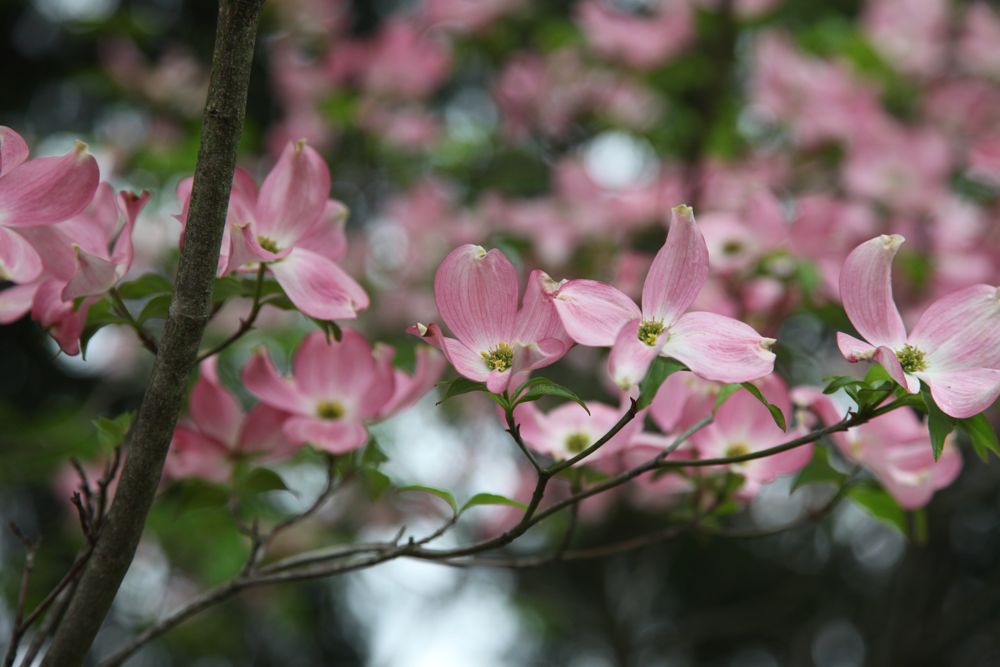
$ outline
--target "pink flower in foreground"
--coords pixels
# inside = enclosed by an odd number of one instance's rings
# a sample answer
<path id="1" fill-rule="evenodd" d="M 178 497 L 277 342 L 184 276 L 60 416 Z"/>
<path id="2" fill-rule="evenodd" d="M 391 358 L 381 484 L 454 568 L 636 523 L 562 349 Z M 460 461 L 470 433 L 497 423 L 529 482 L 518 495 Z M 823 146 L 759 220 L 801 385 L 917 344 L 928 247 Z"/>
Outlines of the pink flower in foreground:
<path id="1" fill-rule="evenodd" d="M 775 340 L 762 337 L 750 326 L 727 317 L 707 312 L 685 312 L 698 295 L 708 276 L 708 256 L 705 241 L 697 228 L 691 207 L 680 206 L 673 208 L 673 220 L 666 242 L 653 261 L 643 287 L 641 310 L 629 297 L 610 285 L 592 280 L 573 280 L 565 283 L 554 294 L 555 307 L 569 336 L 581 345 L 612 348 L 608 370 L 618 386 L 628 389 L 641 382 L 655 356 L 672 357 L 683 362 L 696 374 L 707 379 L 723 382 L 739 382 L 757 379 L 772 372 L 775 356 L 770 350 Z"/>
<path id="2" fill-rule="evenodd" d="M 767 408 L 746 391 L 737 391 L 717 411 L 713 422 L 693 436 L 692 442 L 700 458 L 717 458 L 738 456 L 764 450 L 806 433 L 807 429 L 800 425 L 786 433 L 775 424 Z M 730 470 L 746 477 L 740 492 L 742 498 L 751 498 L 756 494 L 760 486 L 771 482 L 779 476 L 795 472 L 807 465 L 812 455 L 812 445 L 807 445 L 773 455 L 729 466 Z M 784 414 L 791 415 L 791 401 L 787 387 L 779 377 L 772 375 L 767 378 L 761 386 L 769 401 L 780 408 Z"/>
<path id="3" fill-rule="evenodd" d="M 956 479 L 962 468 L 962 457 L 954 443 L 953 434 L 947 438 L 939 460 L 935 461 L 927 427 L 912 410 L 900 409 L 883 415 L 871 421 L 841 432 L 830 434 L 844 458 L 861 464 L 871 471 L 883 486 L 904 509 L 913 510 L 925 506 L 930 500 L 934 492 L 947 486 Z M 816 412 L 823 423 L 828 425 L 839 422 L 847 413 L 831 397 L 814 388 L 802 387 L 793 392 L 796 402 L 810 407 Z"/>
<path id="4" fill-rule="evenodd" d="M 909 335 L 893 300 L 891 281 L 891 267 L 894 256 L 904 240 L 900 235 L 883 235 L 861 244 L 847 257 L 840 278 L 841 299 L 850 321 L 865 340 L 860 340 L 838 331 L 838 346 L 847 361 L 876 361 L 883 366 L 890 376 L 910 393 L 919 392 L 921 379 L 927 384 L 935 401 L 944 412 L 955 418 L 967 418 L 984 411 L 1000 394 L 1000 288 L 982 284 L 962 289 L 936 301 L 926 309 Z"/>
<path id="5" fill-rule="evenodd" d="M 8 127 L 0 126 L 0 279 L 9 279 L 17 283 L 28 283 L 38 278 L 43 270 L 43 259 L 38 251 L 20 232 L 26 228 L 54 224 L 70 218 L 84 209 L 93 196 L 98 184 L 99 174 L 97 163 L 80 141 L 71 151 L 60 157 L 37 158 L 26 162 L 29 149 L 21 136 Z"/>
<path id="6" fill-rule="evenodd" d="M 469 244 L 455 249 L 442 261 L 435 274 L 435 301 L 442 318 L 456 338 L 445 338 L 438 326 L 418 324 L 406 331 L 422 337 L 442 351 L 459 373 L 472 380 L 485 382 L 491 392 L 500 393 L 524 380 L 531 370 L 552 364 L 564 355 L 571 345 L 552 303 L 550 294 L 559 287 L 543 271 L 535 270 L 529 276 L 522 306 L 518 308 L 519 285 L 515 268 L 499 249 L 487 251 L 480 246 Z"/>
<path id="7" fill-rule="evenodd" d="M 327 340 L 323 333 L 315 332 L 305 337 L 294 355 L 292 379 L 279 376 L 265 349 L 258 350 L 244 368 L 242 376 L 247 389 L 263 403 L 290 414 L 282 426 L 285 437 L 294 445 L 310 443 L 318 448 L 334 453 L 342 453 L 361 447 L 368 439 L 365 423 L 385 418 L 411 404 L 428 391 L 440 375 L 442 365 L 426 354 L 418 354 L 418 362 L 413 377 L 398 371 L 391 366 L 391 355 L 374 351 L 364 336 L 345 327 L 341 341 Z"/>
<path id="8" fill-rule="evenodd" d="M 290 455 L 295 449 L 284 435 L 282 427 L 288 414 L 262 402 L 246 413 L 235 397 L 224 388 L 218 377 L 216 356 L 201 362 L 199 378 L 190 395 L 188 419 L 181 421 L 175 430 L 166 465 L 167 475 L 174 477 L 197 477 L 213 481 L 225 482 L 229 479 L 233 464 L 246 457 L 259 457 L 269 460 L 279 459 Z"/>
<path id="9" fill-rule="evenodd" d="M 626 410 L 601 403 L 592 401 L 587 403 L 589 414 L 575 403 L 568 402 L 546 413 L 541 412 L 534 403 L 523 403 L 515 409 L 516 420 L 520 427 L 523 440 L 531 449 L 558 459 L 571 458 L 593 444 L 607 433 L 621 418 Z M 634 419 L 588 459 L 587 463 L 619 453 L 630 445 L 632 438 L 642 425 L 642 419 Z"/>
<path id="10" fill-rule="evenodd" d="M 336 263 L 346 254 L 346 238 L 342 229 L 347 210 L 340 202 L 329 199 L 330 181 L 329 170 L 320 155 L 302 140 L 288 145 L 258 191 L 252 176 L 237 168 L 234 179 L 220 261 L 219 274 L 224 275 L 264 261 L 293 304 L 306 315 L 323 320 L 355 319 L 358 311 L 368 307 L 370 301 L 361 286 Z M 178 197 L 183 207 L 181 222 L 186 221 L 193 180 L 189 178 L 178 184 Z"/>

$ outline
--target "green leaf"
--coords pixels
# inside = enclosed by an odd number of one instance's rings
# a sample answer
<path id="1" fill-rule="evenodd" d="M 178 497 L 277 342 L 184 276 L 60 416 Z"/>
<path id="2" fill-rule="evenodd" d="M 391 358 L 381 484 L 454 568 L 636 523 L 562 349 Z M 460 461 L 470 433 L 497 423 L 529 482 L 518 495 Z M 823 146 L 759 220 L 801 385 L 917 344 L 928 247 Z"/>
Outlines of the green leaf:
<path id="1" fill-rule="evenodd" d="M 444 396 L 436 403 L 439 405 L 449 399 L 462 394 L 473 392 L 489 392 L 484 382 L 478 382 L 462 377 L 458 377 L 450 383 L 445 391 Z"/>
<path id="2" fill-rule="evenodd" d="M 168 315 L 169 307 L 171 300 L 171 294 L 162 294 L 152 298 L 145 304 L 138 317 L 137 320 L 140 325 L 144 324 L 147 320 L 155 318 L 158 319 L 166 319 Z"/>
<path id="3" fill-rule="evenodd" d="M 891 495 L 881 488 L 869 485 L 857 485 L 847 491 L 847 496 L 873 517 L 900 531 L 905 537 L 907 533 L 907 525 L 906 514 Z"/>
<path id="4" fill-rule="evenodd" d="M 468 500 L 461 508 L 459 514 L 473 507 L 485 505 L 500 505 L 513 507 L 525 510 L 529 507 L 525 503 L 501 495 L 490 493 L 478 493 Z"/>
<path id="5" fill-rule="evenodd" d="M 792 487 L 793 492 L 804 485 L 815 483 L 832 483 L 839 484 L 843 482 L 847 476 L 833 468 L 829 461 L 829 451 L 824 447 L 816 447 L 809 463 L 795 477 Z"/>
<path id="6" fill-rule="evenodd" d="M 885 369 L 880 364 L 873 364 L 866 373 L 864 378 L 864 382 L 873 387 L 885 382 L 895 385 L 896 383 Z"/>
<path id="7" fill-rule="evenodd" d="M 851 386 L 859 386 L 865 383 L 862 381 L 850 376 L 829 376 L 831 377 L 823 378 L 829 382 L 823 390 L 823 394 L 832 394 L 843 388 Z"/>
<path id="8" fill-rule="evenodd" d="M 330 343 L 332 339 L 341 342 L 343 333 L 341 327 L 333 321 L 322 320 L 310 317 L 310 318 L 324 333 L 327 343 Z"/>
<path id="9" fill-rule="evenodd" d="M 928 426 L 934 459 L 938 460 L 942 451 L 946 438 L 952 431 L 954 427 L 954 421 L 940 409 L 935 403 L 928 387 L 925 383 L 921 382 L 921 391 L 928 414 Z"/>
<path id="10" fill-rule="evenodd" d="M 534 377 L 521 384 L 510 394 L 512 399 L 516 399 L 525 389 L 538 384 L 550 383 L 551 381 L 544 377 Z"/>
<path id="11" fill-rule="evenodd" d="M 988 462 L 990 452 L 1000 457 L 1000 444 L 996 433 L 989 422 L 982 413 L 970 418 L 957 420 L 958 428 L 968 436 L 975 452 L 984 462 Z"/>
<path id="12" fill-rule="evenodd" d="M 787 431 L 787 425 L 785 417 L 780 408 L 772 404 L 764 397 L 759 388 L 750 382 L 745 382 L 740 385 L 745 389 L 766 407 L 770 413 L 774 421 L 782 431 Z"/>
<path id="13" fill-rule="evenodd" d="M 679 371 L 688 370 L 685 364 L 672 358 L 657 357 L 652 364 L 644 379 L 640 384 L 640 393 L 636 406 L 638 410 L 642 410 L 651 404 L 659 388 L 669 375 Z"/>
<path id="14" fill-rule="evenodd" d="M 120 444 L 124 439 L 130 427 L 134 417 L 133 412 L 125 412 L 112 419 L 101 417 L 92 422 L 97 429 L 98 441 L 103 448 L 112 449 Z"/>
<path id="15" fill-rule="evenodd" d="M 238 479 L 236 485 L 236 493 L 241 496 L 258 494 L 273 491 L 285 491 L 289 489 L 281 477 L 275 472 L 266 468 L 254 468 Z"/>
<path id="16" fill-rule="evenodd" d="M 453 494 L 449 491 L 428 486 L 420 485 L 407 485 L 397 489 L 398 492 L 402 492 L 413 491 L 427 493 L 431 494 L 445 501 L 451 508 L 453 512 L 458 513 L 458 504 Z"/>
<path id="17" fill-rule="evenodd" d="M 222 303 L 231 299 L 247 296 L 243 282 L 232 276 L 228 276 L 221 278 L 217 278 L 213 284 L 212 297 L 213 303 L 217 304 Z"/>
<path id="18" fill-rule="evenodd" d="M 373 468 L 377 468 L 382 464 L 389 461 L 389 458 L 380 447 L 376 439 L 372 437 L 367 445 L 363 449 L 361 455 L 361 461 L 362 465 L 368 466 Z"/>
<path id="19" fill-rule="evenodd" d="M 735 393 L 741 388 L 741 385 L 737 383 L 732 383 L 730 384 L 726 384 L 720 387 L 713 405 L 713 414 Z"/>
<path id="20" fill-rule="evenodd" d="M 381 497 L 391 485 L 391 479 L 385 474 L 374 468 L 367 467 L 360 471 L 365 488 L 370 498 L 375 500 Z"/>
<path id="21" fill-rule="evenodd" d="M 184 512 L 215 507 L 225 506 L 228 502 L 230 495 L 228 489 L 221 485 L 197 479 L 187 479 L 172 484 L 163 494 L 164 498 L 173 501 L 176 505 L 178 512 Z"/>
<path id="22" fill-rule="evenodd" d="M 117 287 L 117 291 L 123 299 L 143 299 L 150 296 L 158 294 L 171 293 L 173 290 L 173 284 L 169 279 L 162 275 L 155 273 L 147 273 L 131 281 L 122 283 Z"/>
<path id="23" fill-rule="evenodd" d="M 513 404 L 516 405 L 521 403 L 534 401 L 546 396 L 555 396 L 565 398 L 573 401 L 580 405 L 590 415 L 590 411 L 582 399 L 573 391 L 565 387 L 551 381 L 545 381 L 536 383 L 528 388 L 526 392 Z M 537 378 L 542 381 L 545 378 Z"/>

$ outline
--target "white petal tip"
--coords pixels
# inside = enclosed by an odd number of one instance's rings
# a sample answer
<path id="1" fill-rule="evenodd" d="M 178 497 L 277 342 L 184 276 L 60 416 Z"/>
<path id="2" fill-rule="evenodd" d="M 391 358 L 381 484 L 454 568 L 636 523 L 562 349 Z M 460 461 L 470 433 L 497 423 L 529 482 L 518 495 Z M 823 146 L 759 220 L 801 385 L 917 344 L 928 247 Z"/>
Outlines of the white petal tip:
<path id="1" fill-rule="evenodd" d="M 74 143 L 74 147 L 73 149 L 79 157 L 84 157 L 89 155 L 88 149 L 88 145 L 84 142 L 77 139 Z"/>
<path id="2" fill-rule="evenodd" d="M 681 204 L 672 208 L 672 212 L 675 218 L 694 221 L 694 212 L 692 207 L 686 204 Z"/>
<path id="3" fill-rule="evenodd" d="M 772 338 L 762 338 L 759 344 L 762 350 L 770 351 L 775 344 L 776 344 L 777 340 Z"/>
<path id="4" fill-rule="evenodd" d="M 415 326 L 420 336 L 425 336 L 429 330 L 427 325 L 422 323 L 418 322 Z"/>
<path id="5" fill-rule="evenodd" d="M 905 238 L 899 234 L 893 234 L 891 235 L 881 235 L 880 239 L 886 248 L 893 251 L 897 250 L 905 241 Z"/>

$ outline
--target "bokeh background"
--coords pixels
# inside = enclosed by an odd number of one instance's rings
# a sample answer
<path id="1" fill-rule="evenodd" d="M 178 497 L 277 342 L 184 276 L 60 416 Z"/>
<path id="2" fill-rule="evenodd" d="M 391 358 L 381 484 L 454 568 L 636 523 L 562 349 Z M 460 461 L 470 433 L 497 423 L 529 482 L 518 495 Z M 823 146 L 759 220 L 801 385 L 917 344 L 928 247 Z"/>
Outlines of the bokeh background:
<path id="1" fill-rule="evenodd" d="M 836 296 L 836 268 L 855 244 L 880 232 L 900 232 L 909 239 L 897 263 L 897 297 L 908 320 L 938 295 L 975 282 L 1000 283 L 1000 12 L 995 3 L 939 0 L 602 0 L 532 2 L 515 0 L 268 0 L 257 49 L 240 163 L 261 177 L 288 140 L 305 138 L 329 160 L 335 195 L 350 207 L 348 268 L 373 294 L 373 307 L 358 323 L 372 337 L 411 351 L 403 326 L 437 319 L 429 287 L 435 266 L 450 248 L 465 241 L 500 246 L 522 267 L 541 267 L 554 276 L 607 278 L 634 294 L 663 235 L 663 212 L 678 202 L 694 204 L 708 240 L 715 274 L 699 305 L 744 319 L 781 341 L 778 370 L 793 384 L 817 384 L 824 375 L 854 372 L 836 354 L 832 332 L 847 325 Z M 797 528 L 749 540 L 689 535 L 626 555 L 523 571 L 460 569 L 403 561 L 326 581 L 254 591 L 198 617 L 142 651 L 134 665 L 423 665 L 720 666 L 1000 665 L 1000 473 L 963 447 L 964 472 L 924 510 L 894 526 L 849 502 L 816 523 L 805 515 L 823 489 L 770 485 L 733 522 L 761 531 L 801 519 Z M 137 271 L 171 272 L 180 229 L 174 187 L 193 170 L 216 8 L 203 0 L 4 0 L 0 4 L 1 122 L 26 136 L 36 155 L 61 153 L 77 138 L 86 140 L 113 184 L 155 193 L 136 230 Z M 74 484 L 68 457 L 96 462 L 106 455 L 91 420 L 136 409 L 150 361 L 128 331 L 107 327 L 90 341 L 86 360 L 62 355 L 34 323 L 0 326 L 0 516 L 43 540 L 34 586 L 56 582 L 81 540 L 67 497 Z M 95 650 L 106 653 L 191 593 L 238 572 L 247 547 L 224 508 L 203 508 L 167 484 L 139 553 Z M 433 396 L 375 429 L 391 479 L 471 492 L 523 493 L 523 471 L 487 403 L 472 397 L 435 408 Z M 392 535 L 401 520 L 414 529 L 434 526 L 438 516 L 399 497 L 374 498 L 352 487 L 294 536 L 287 548 Z M 601 544 L 645 532 L 666 520 L 663 506 L 622 496 L 584 510 L 578 543 Z M 223 379 L 238 392 L 238 368 L 251 347 L 265 339 L 287 355 L 309 324 L 277 311 L 222 359 Z M 293 491 L 268 494 L 268 512 L 302 508 L 324 483 L 321 470 L 306 452 L 279 470 Z M 578 348 L 552 375 L 588 398 L 607 398 L 597 352 Z M 24 550 L 6 531 L 0 538 L 0 641 L 9 625 Z M 207 334 L 221 340 L 248 306 L 233 302 Z M 455 542 L 505 520 L 503 512 L 483 509 L 481 522 L 463 526 Z M 777 230 L 748 193 L 767 191 L 783 223 Z M 546 542 L 542 533 L 519 547 L 528 553 Z"/>

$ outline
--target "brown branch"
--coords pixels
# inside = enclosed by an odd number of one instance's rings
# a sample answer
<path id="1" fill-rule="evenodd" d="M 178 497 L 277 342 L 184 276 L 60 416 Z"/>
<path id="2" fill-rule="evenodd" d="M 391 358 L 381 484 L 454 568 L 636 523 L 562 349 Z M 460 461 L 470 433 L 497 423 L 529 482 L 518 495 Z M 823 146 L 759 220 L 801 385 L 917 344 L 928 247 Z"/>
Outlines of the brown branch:
<path id="1" fill-rule="evenodd" d="M 220 0 L 216 40 L 188 220 L 171 303 L 147 388 L 133 428 L 129 451 L 112 505 L 98 535 L 94 551 L 43 662 L 43 667 L 79 667 L 83 662 L 110 607 L 137 548 L 157 488 L 175 424 L 180 411 L 187 379 L 195 365 L 198 349 L 211 308 L 211 290 L 217 266 L 244 115 L 258 21 L 263 0 Z"/>
<path id="2" fill-rule="evenodd" d="M 18 647 L 27 625 L 23 622 L 29 585 L 34 565 L 34 560 L 37 550 L 37 544 L 26 537 L 15 523 L 11 520 L 9 527 L 11 531 L 24 547 L 26 552 L 20 582 L 15 610 L 15 616 L 9 644 L 3 658 L 3 667 L 12 667 L 16 658 Z"/>

